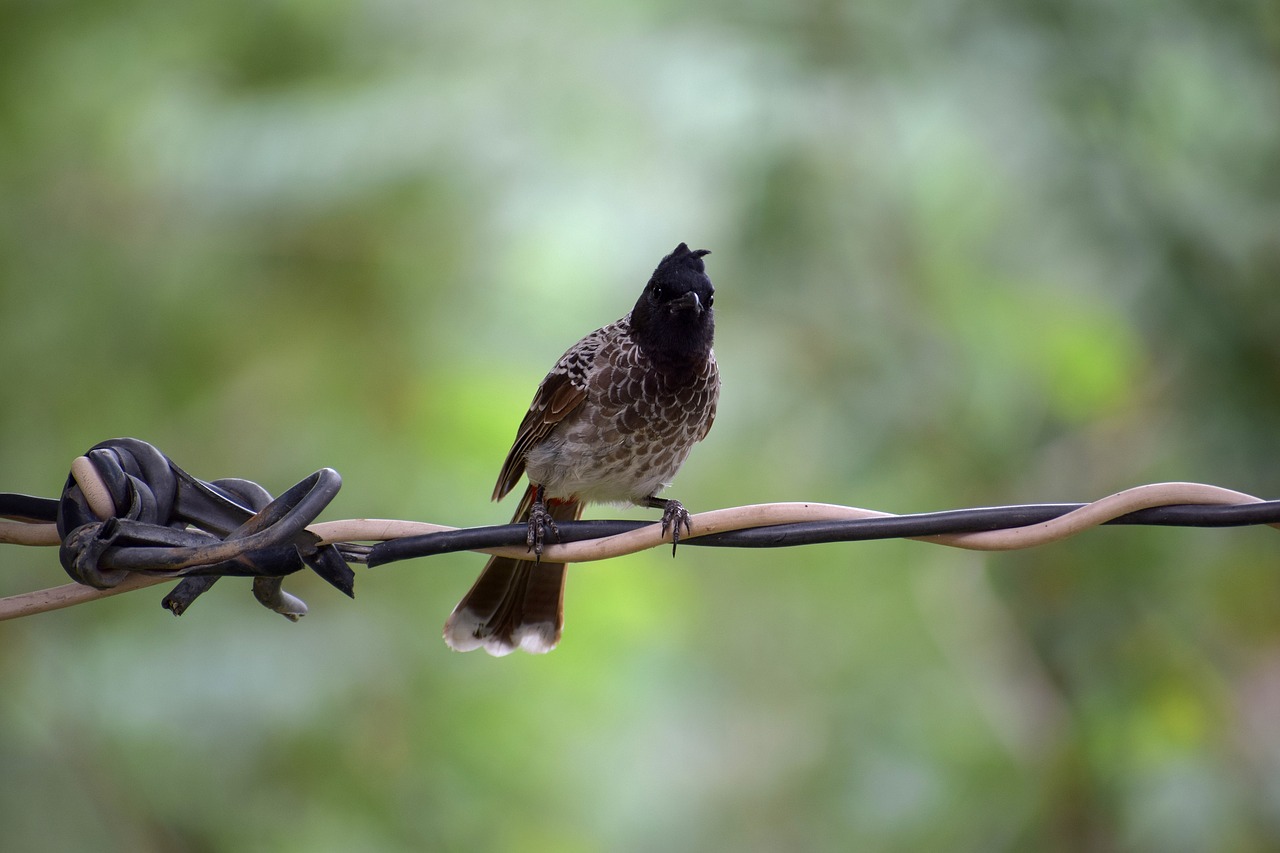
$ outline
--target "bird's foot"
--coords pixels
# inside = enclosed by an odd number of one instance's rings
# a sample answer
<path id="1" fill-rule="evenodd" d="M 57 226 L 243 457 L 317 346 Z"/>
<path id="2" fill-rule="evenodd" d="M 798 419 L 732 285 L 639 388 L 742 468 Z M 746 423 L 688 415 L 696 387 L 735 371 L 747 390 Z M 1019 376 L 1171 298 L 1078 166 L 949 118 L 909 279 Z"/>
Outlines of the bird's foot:
<path id="1" fill-rule="evenodd" d="M 692 533 L 690 514 L 678 500 L 670 499 L 664 500 L 650 497 L 650 505 L 656 508 L 660 507 L 664 510 L 661 519 L 661 532 L 664 537 L 670 531 L 672 542 L 672 553 L 674 558 L 681 535 L 680 531 L 682 526 L 688 534 Z"/>
<path id="2" fill-rule="evenodd" d="M 539 562 L 544 546 L 546 532 L 548 528 L 558 541 L 560 537 L 560 533 L 551 513 L 547 509 L 545 503 L 540 499 L 534 502 L 530 508 L 528 521 L 527 546 L 535 555 L 535 559 Z"/>

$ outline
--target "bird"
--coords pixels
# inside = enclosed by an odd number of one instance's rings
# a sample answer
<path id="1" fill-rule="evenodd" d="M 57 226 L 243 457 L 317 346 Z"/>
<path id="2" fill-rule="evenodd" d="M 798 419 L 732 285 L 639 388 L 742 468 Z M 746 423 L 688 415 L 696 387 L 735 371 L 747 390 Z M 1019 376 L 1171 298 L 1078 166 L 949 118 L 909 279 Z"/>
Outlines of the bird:
<path id="1" fill-rule="evenodd" d="M 551 652 L 561 640 L 566 565 L 540 559 L 546 535 L 559 536 L 556 522 L 578 520 L 586 504 L 599 503 L 662 509 L 662 533 L 670 530 L 674 552 L 682 528 L 692 534 L 690 515 L 679 501 L 657 497 L 673 480 L 695 444 L 706 437 L 715 419 L 720 390 L 719 372 L 714 353 L 714 290 L 703 261 L 709 250 L 691 250 L 682 242 L 659 262 L 631 310 L 618 320 L 586 335 L 562 355 L 539 385 L 498 476 L 491 499 L 502 500 L 527 473 L 528 483 L 512 521 L 527 525 L 528 558 L 493 557 L 447 619 L 443 633 L 447 645 L 458 652 L 482 648 L 495 657 L 518 650 L 536 654 Z"/>

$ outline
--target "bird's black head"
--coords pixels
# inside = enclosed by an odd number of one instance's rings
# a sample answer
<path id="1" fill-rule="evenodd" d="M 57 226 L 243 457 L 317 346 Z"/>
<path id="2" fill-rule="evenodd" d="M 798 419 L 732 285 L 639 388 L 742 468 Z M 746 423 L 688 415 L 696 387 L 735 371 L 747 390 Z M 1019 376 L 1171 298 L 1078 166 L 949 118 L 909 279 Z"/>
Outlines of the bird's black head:
<path id="1" fill-rule="evenodd" d="M 676 364 L 695 362 L 706 358 L 711 349 L 714 333 L 713 297 L 714 288 L 706 273 L 702 258 L 710 252 L 706 250 L 690 250 L 685 243 L 680 243 L 673 252 L 663 258 L 655 270 L 631 313 L 631 326 L 637 340 L 648 355 L 657 363 Z"/>

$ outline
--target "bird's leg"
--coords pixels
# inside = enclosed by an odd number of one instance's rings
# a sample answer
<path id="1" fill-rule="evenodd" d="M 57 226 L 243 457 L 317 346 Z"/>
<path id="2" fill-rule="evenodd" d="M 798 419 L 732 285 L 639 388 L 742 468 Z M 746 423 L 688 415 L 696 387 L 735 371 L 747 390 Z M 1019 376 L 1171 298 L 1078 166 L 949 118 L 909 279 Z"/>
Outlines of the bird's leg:
<path id="1" fill-rule="evenodd" d="M 528 522 L 527 547 L 535 553 L 535 561 L 539 561 L 544 545 L 545 533 L 548 528 L 559 541 L 560 534 L 555 522 L 544 501 L 545 489 L 543 485 L 536 485 L 534 499 L 530 508 Z"/>
<path id="2" fill-rule="evenodd" d="M 677 499 L 662 499 L 655 496 L 650 496 L 645 499 L 645 507 L 663 509 L 663 514 L 661 520 L 661 532 L 665 536 L 670 529 L 672 540 L 672 552 L 674 558 L 680 535 L 680 527 L 684 527 L 687 533 L 692 533 L 690 514 Z"/>

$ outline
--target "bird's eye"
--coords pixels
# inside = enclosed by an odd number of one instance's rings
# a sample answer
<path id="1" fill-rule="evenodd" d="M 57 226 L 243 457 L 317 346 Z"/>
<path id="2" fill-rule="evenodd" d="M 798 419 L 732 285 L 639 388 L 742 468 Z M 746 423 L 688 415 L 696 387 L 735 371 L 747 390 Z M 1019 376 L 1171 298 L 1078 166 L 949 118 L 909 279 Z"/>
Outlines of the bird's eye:
<path id="1" fill-rule="evenodd" d="M 714 303 L 714 294 L 709 294 L 707 300 L 707 307 L 712 307 Z"/>
<path id="2" fill-rule="evenodd" d="M 655 284 L 652 289 L 653 298 L 659 301 L 663 300 L 665 296 L 665 291 L 663 287 Z"/>

